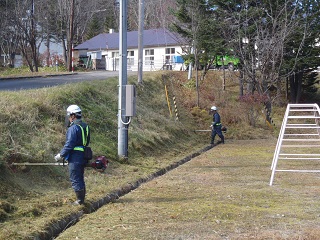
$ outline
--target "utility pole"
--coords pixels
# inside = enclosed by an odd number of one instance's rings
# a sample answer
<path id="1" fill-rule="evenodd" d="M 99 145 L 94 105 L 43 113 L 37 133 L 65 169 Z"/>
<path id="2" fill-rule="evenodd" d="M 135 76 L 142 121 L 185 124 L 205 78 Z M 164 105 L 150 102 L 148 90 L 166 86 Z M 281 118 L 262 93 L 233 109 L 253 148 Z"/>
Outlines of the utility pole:
<path id="1" fill-rule="evenodd" d="M 141 84 L 143 80 L 143 40 L 144 22 L 144 0 L 139 0 L 139 23 L 138 30 L 139 34 L 138 41 L 138 83 Z"/>
<path id="2" fill-rule="evenodd" d="M 120 19 L 119 42 L 119 84 L 118 107 L 118 157 L 121 159 L 128 159 L 128 129 L 129 125 L 125 123 L 127 123 L 127 117 L 125 116 L 126 100 L 126 94 L 125 87 L 127 83 L 127 0 L 120 0 Z"/>
<path id="3" fill-rule="evenodd" d="M 68 70 L 69 72 L 72 71 L 72 58 L 73 42 L 74 30 L 73 32 L 74 14 L 74 1 L 76 0 L 71 0 L 70 17 L 70 21 L 69 28 L 70 26 L 69 33 L 68 51 Z"/>
<path id="4" fill-rule="evenodd" d="M 188 79 L 189 81 L 192 77 L 192 62 L 190 59 L 188 74 Z M 194 43 L 194 41 L 192 41 L 192 45 L 190 51 L 191 55 L 192 54 L 194 53 L 194 46 L 195 48 Z"/>

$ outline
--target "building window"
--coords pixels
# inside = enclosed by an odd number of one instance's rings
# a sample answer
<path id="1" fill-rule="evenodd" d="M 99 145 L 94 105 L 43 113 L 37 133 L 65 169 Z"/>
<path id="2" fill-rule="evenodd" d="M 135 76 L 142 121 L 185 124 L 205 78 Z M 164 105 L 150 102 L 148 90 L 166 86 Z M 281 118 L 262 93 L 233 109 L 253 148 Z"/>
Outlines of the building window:
<path id="1" fill-rule="evenodd" d="M 114 67 L 113 68 L 114 70 L 119 68 L 119 52 L 112 52 L 113 63 Z M 134 51 L 127 51 L 127 65 L 129 66 L 133 66 L 134 64 Z"/>
<path id="2" fill-rule="evenodd" d="M 165 64 L 171 64 L 172 62 L 172 58 L 175 54 L 175 48 L 165 48 Z"/>
<path id="3" fill-rule="evenodd" d="M 119 52 L 112 52 L 112 57 L 114 58 L 118 58 L 119 56 Z M 127 54 L 128 57 L 134 57 L 134 51 L 128 51 Z"/>
<path id="4" fill-rule="evenodd" d="M 146 49 L 145 52 L 145 65 L 154 65 L 154 49 Z"/>
<path id="5" fill-rule="evenodd" d="M 134 57 L 134 51 L 128 51 L 127 54 L 128 57 Z"/>
<path id="6" fill-rule="evenodd" d="M 112 58 L 119 58 L 119 52 L 112 52 Z"/>
<path id="7" fill-rule="evenodd" d="M 111 57 L 112 55 L 112 69 L 113 71 L 117 71 L 119 68 L 119 52 L 112 52 Z"/>
<path id="8" fill-rule="evenodd" d="M 166 48 L 165 51 L 166 55 L 170 55 L 175 54 L 175 48 Z"/>
<path id="9" fill-rule="evenodd" d="M 127 54 L 127 65 L 129 66 L 133 66 L 134 64 L 134 51 L 128 51 Z"/>

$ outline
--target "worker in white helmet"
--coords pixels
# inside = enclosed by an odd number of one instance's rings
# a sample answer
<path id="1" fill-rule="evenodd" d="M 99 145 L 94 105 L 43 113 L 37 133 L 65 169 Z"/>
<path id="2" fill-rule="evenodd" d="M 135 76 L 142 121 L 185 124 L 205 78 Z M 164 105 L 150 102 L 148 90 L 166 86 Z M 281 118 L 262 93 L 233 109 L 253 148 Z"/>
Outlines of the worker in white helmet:
<path id="1" fill-rule="evenodd" d="M 220 138 L 222 140 L 218 143 L 223 143 L 224 145 L 224 137 L 222 133 L 222 126 L 220 116 L 217 110 L 217 108 L 216 106 L 212 106 L 210 110 L 210 113 L 213 114 L 213 121 L 211 126 L 212 130 L 211 138 L 211 142 L 212 146 L 214 143 L 215 137 L 217 134 Z"/>
<path id="2" fill-rule="evenodd" d="M 85 196 L 86 192 L 86 188 L 84 178 L 84 169 L 87 163 L 84 157 L 84 151 L 85 147 L 89 145 L 90 141 L 90 133 L 88 125 L 82 121 L 82 115 L 80 107 L 76 105 L 70 105 L 67 109 L 67 117 L 69 120 L 69 127 L 66 134 L 66 141 L 64 146 L 60 153 L 55 156 L 55 161 L 60 161 L 64 158 L 68 161 L 68 165 L 71 183 L 74 190 L 76 194 L 77 200 L 72 205 L 80 205 L 84 203 Z"/>

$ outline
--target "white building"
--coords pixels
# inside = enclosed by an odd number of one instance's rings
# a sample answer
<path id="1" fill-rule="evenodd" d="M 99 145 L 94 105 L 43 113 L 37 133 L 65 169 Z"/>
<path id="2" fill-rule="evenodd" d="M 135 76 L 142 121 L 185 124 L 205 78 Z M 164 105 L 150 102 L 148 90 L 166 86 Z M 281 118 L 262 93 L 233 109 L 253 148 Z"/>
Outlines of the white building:
<path id="1" fill-rule="evenodd" d="M 176 34 L 164 29 L 152 29 L 143 31 L 143 71 L 162 70 L 184 70 L 184 62 L 181 55 L 185 54 L 183 50 L 186 46 L 186 42 Z M 119 33 L 109 32 L 111 33 L 106 33 L 100 34 L 74 48 L 74 57 L 79 64 L 94 69 L 104 69 L 110 71 L 119 71 Z M 128 70 L 137 71 L 138 69 L 138 31 L 127 32 L 127 61 Z"/>

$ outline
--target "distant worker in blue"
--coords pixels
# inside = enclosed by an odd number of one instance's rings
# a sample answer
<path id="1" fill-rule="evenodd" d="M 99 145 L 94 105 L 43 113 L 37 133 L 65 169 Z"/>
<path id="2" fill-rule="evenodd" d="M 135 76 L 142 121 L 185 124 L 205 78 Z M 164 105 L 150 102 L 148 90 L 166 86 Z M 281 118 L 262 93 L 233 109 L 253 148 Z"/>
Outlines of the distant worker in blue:
<path id="1" fill-rule="evenodd" d="M 55 156 L 55 160 L 58 162 L 64 159 L 68 162 L 69 174 L 72 187 L 75 192 L 77 199 L 72 205 L 79 205 L 83 204 L 85 199 L 86 189 L 84 178 L 84 170 L 87 163 L 84 157 L 84 148 L 89 145 L 90 141 L 90 133 L 88 125 L 82 121 L 82 115 L 80 107 L 76 105 L 70 105 L 67 109 L 67 117 L 69 121 L 69 127 L 66 134 L 66 141 L 64 146 L 60 153 Z"/>
<path id="2" fill-rule="evenodd" d="M 214 144 L 215 136 L 218 135 L 220 137 L 221 141 L 217 143 L 223 143 L 224 145 L 224 137 L 222 133 L 222 126 L 220 116 L 218 112 L 217 113 L 217 108 L 216 106 L 212 106 L 210 110 L 210 114 L 213 114 L 213 121 L 211 126 L 210 126 L 212 129 L 211 138 L 211 142 L 212 146 Z"/>

